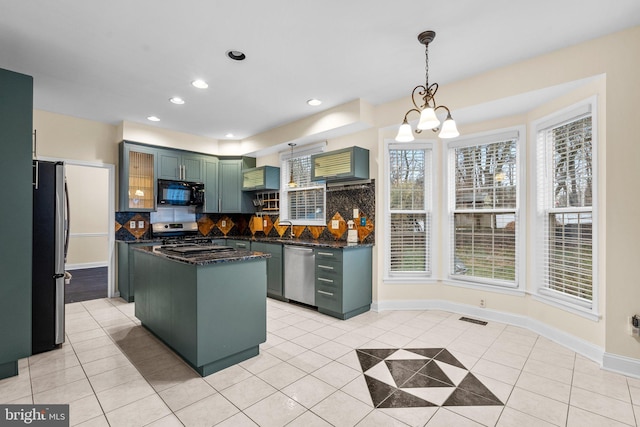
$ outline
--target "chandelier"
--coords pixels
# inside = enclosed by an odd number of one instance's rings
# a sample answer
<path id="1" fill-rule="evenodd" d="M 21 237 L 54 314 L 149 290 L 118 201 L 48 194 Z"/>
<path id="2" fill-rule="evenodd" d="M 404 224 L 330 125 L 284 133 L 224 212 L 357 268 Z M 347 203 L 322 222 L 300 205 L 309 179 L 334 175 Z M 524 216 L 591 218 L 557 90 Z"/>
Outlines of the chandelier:
<path id="1" fill-rule="evenodd" d="M 398 133 L 395 140 L 399 142 L 410 142 L 415 139 L 410 125 L 407 118 L 410 113 L 417 112 L 420 117 L 415 133 L 420 133 L 424 130 L 432 129 L 435 133 L 439 131 L 438 137 L 443 138 L 453 138 L 459 136 L 455 121 L 452 119 L 450 109 L 443 105 L 437 105 L 435 99 L 435 95 L 438 89 L 438 83 L 429 84 L 428 44 L 435 38 L 435 31 L 424 31 L 417 36 L 420 43 L 425 45 L 425 55 L 426 59 L 425 74 L 425 84 L 416 86 L 413 90 L 411 96 L 414 107 L 406 112 L 403 122 L 399 129 Z M 440 128 L 441 123 L 436 114 L 438 109 L 444 109 L 447 113 L 446 119 Z"/>

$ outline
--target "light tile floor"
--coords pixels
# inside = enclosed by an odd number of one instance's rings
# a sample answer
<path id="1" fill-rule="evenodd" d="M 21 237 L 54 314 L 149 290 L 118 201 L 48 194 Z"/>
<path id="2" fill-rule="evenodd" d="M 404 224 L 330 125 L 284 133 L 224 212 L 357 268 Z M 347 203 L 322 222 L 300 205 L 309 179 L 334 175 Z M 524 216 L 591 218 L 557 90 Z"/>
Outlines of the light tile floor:
<path id="1" fill-rule="evenodd" d="M 581 426 L 635 426 L 640 415 L 640 380 L 601 370 L 597 364 L 528 330 L 493 322 L 482 326 L 458 320 L 461 315 L 439 311 L 409 311 L 369 312 L 343 322 L 299 306 L 268 299 L 268 339 L 261 347 L 260 355 L 203 379 L 142 327 L 134 315 L 134 305 L 119 299 L 102 299 L 66 305 L 66 343 L 59 349 L 20 360 L 20 375 L 0 381 L 0 403 L 69 403 L 71 424 L 87 426 L 305 426 Z"/>

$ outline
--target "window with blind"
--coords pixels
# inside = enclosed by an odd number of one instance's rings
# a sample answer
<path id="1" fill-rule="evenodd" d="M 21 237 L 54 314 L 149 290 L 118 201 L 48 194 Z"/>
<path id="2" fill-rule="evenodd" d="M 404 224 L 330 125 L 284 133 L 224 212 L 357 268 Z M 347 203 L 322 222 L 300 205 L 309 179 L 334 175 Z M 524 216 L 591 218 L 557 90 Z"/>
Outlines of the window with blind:
<path id="1" fill-rule="evenodd" d="M 388 147 L 387 166 L 388 172 L 387 199 L 387 253 L 386 274 L 388 278 L 401 277 L 429 277 L 432 273 L 431 237 L 432 225 L 432 158 L 431 144 L 400 144 L 390 143 Z"/>
<path id="2" fill-rule="evenodd" d="M 450 144 L 449 158 L 450 172 L 450 212 L 452 247 L 450 258 L 450 277 L 476 283 L 514 287 L 518 287 L 518 244 L 519 170 L 518 161 L 520 140 L 518 130 L 513 130 L 480 137 L 473 137 Z"/>
<path id="3" fill-rule="evenodd" d="M 281 174 L 280 219 L 290 221 L 296 225 L 326 225 L 325 207 L 326 203 L 326 186 L 324 182 L 311 182 L 311 155 L 322 152 L 322 146 L 312 146 L 292 155 L 284 152 L 281 156 Z M 288 185 L 293 177 L 294 186 Z"/>
<path id="4" fill-rule="evenodd" d="M 594 182 L 594 140 L 592 130 L 593 117 L 591 103 L 542 122 L 536 127 L 538 155 L 537 161 L 539 233 L 542 238 L 537 248 L 540 268 L 542 293 L 587 308 L 592 308 L 594 294 L 593 253 L 595 183 Z"/>

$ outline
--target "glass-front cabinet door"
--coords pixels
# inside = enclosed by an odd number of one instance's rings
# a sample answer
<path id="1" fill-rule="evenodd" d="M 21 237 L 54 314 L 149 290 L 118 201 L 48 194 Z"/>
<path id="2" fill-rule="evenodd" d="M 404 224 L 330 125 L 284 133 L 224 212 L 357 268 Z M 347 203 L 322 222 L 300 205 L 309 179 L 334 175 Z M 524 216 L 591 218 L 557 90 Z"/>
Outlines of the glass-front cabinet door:
<path id="1" fill-rule="evenodd" d="M 148 147 L 122 142 L 121 152 L 120 210 L 133 211 L 151 211 L 155 210 L 156 197 L 155 198 L 156 158 L 156 150 Z"/>

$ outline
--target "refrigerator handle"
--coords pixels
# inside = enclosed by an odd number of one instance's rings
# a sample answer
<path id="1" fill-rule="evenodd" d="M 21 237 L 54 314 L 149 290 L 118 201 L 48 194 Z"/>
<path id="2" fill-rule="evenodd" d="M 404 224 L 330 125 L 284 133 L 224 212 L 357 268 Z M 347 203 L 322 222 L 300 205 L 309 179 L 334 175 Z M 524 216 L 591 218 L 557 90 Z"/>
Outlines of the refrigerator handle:
<path id="1" fill-rule="evenodd" d="M 65 176 L 64 186 L 65 208 L 65 232 L 64 255 L 64 261 L 66 264 L 69 245 L 70 229 L 70 205 L 68 188 L 67 181 Z"/>
<path id="2" fill-rule="evenodd" d="M 38 190 L 39 186 L 39 164 L 38 160 L 35 160 L 33 165 L 34 173 L 34 183 L 33 181 L 34 189 L 37 190 Z"/>

